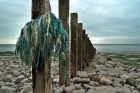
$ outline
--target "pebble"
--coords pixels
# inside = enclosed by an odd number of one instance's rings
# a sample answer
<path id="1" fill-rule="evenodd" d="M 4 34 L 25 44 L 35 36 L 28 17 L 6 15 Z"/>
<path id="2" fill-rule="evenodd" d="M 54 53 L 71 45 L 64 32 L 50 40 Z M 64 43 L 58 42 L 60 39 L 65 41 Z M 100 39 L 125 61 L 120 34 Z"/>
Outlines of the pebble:
<path id="1" fill-rule="evenodd" d="M 82 83 L 89 83 L 90 81 L 90 79 L 88 78 L 82 78 L 77 80 L 79 81 L 77 82 Z"/>
<path id="2" fill-rule="evenodd" d="M 130 77 L 126 79 L 126 83 L 132 86 L 136 85 L 135 84 L 135 79 L 132 77 Z"/>
<path id="3" fill-rule="evenodd" d="M 81 90 L 75 90 L 71 93 L 85 93 L 85 90 L 83 89 L 79 89 Z"/>
<path id="4" fill-rule="evenodd" d="M 75 89 L 75 87 L 73 86 L 69 86 L 64 88 L 65 93 L 72 93 Z"/>
<path id="5" fill-rule="evenodd" d="M 76 84 L 74 85 L 76 90 L 78 90 L 82 88 L 80 84 Z"/>
<path id="6" fill-rule="evenodd" d="M 104 85 L 109 85 L 113 83 L 112 81 L 104 77 L 103 77 L 100 79 L 100 83 Z"/>

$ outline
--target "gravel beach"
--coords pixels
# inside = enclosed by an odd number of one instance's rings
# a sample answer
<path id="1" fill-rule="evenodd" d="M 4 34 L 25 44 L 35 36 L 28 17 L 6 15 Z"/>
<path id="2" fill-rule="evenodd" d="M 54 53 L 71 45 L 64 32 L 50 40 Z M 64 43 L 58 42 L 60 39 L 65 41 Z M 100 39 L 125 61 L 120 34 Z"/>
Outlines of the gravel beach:
<path id="1" fill-rule="evenodd" d="M 54 63 L 52 60 L 51 66 L 51 70 L 52 88 L 52 93 L 140 93 L 140 69 L 139 62 L 140 64 L 139 57 L 140 59 L 139 54 L 127 54 L 107 53 L 98 53 L 100 54 L 96 54 L 94 58 L 89 62 L 87 68 L 82 71 L 77 71 L 77 77 L 71 78 L 69 80 L 70 84 L 71 85 L 67 87 L 63 86 L 59 86 L 59 66 L 58 62 Z M 26 69 L 26 70 L 22 67 L 22 63 L 18 59 L 9 57 L 6 57 L 0 56 L 0 93 L 32 93 L 32 73 L 31 69 Z M 126 60 L 129 63 L 131 64 L 126 64 Z M 131 61 L 132 62 L 134 63 L 132 65 Z"/>

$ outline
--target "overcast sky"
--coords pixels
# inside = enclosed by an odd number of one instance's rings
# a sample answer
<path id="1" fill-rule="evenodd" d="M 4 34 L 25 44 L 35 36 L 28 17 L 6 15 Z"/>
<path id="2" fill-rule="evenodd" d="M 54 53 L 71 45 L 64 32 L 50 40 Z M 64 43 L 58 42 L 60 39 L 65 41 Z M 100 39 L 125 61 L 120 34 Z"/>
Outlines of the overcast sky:
<path id="1" fill-rule="evenodd" d="M 83 29 L 85 29 L 93 44 L 140 44 L 140 4 L 140 0 L 70 0 L 70 13 L 77 12 L 78 14 L 78 21 L 79 23 L 83 23 Z M 26 22 L 30 21 L 31 17 L 31 0 L 0 0 L 0 44 L 15 44 L 20 34 L 21 29 L 26 23 Z M 58 16 L 58 0 L 50 0 L 51 4 L 52 12 L 56 14 L 57 18 Z"/>

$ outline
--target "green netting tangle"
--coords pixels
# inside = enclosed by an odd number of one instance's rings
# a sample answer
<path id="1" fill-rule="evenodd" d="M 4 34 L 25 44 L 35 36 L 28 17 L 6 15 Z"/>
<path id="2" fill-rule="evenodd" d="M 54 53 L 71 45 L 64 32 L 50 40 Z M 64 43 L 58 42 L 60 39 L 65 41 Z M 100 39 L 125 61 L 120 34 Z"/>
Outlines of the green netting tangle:
<path id="1" fill-rule="evenodd" d="M 58 55 L 59 57 L 61 67 L 64 62 L 63 66 L 64 64 L 66 67 L 66 53 L 68 50 L 67 40 L 68 38 L 67 32 L 66 32 L 60 19 L 57 19 L 53 13 L 51 12 L 46 12 L 44 15 L 40 16 L 36 19 L 35 19 L 30 22 L 26 23 L 26 24 L 22 29 L 20 35 L 20 36 L 17 41 L 16 46 L 15 52 L 17 55 L 18 53 L 20 58 L 22 62 L 22 63 L 29 67 L 31 67 L 31 64 L 35 64 L 36 68 L 42 67 L 42 63 L 45 62 L 46 58 L 51 56 L 52 51 L 55 50 L 55 56 Z"/>

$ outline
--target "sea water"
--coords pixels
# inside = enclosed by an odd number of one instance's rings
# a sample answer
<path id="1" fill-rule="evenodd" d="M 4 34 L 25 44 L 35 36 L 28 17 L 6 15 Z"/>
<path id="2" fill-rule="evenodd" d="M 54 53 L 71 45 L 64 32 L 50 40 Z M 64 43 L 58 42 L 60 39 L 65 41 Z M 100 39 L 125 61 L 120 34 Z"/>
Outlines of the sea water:
<path id="1" fill-rule="evenodd" d="M 96 52 L 140 52 L 140 44 L 94 44 L 92 45 L 96 48 Z M 5 51 L 15 51 L 15 44 L 0 44 L 0 52 Z"/>
<path id="2" fill-rule="evenodd" d="M 121 53 L 126 52 L 136 52 L 140 53 L 140 44 L 93 44 L 93 45 L 96 49 L 97 52 L 123 52 Z"/>

